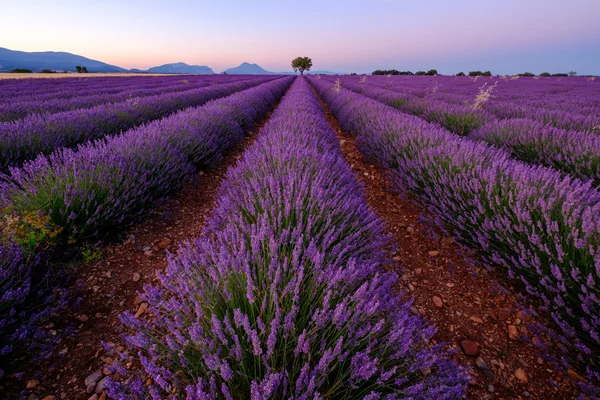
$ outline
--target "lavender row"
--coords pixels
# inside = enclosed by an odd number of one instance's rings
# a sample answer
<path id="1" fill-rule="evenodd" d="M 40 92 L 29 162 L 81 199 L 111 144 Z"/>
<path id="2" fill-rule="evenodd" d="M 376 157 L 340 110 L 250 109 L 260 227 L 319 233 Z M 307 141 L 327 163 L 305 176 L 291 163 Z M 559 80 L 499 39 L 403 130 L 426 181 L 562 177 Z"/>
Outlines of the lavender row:
<path id="1" fill-rule="evenodd" d="M 585 181 L 591 180 L 595 186 L 600 186 L 600 135 L 559 129 L 528 119 L 508 119 L 489 122 L 471 134 L 468 138 L 484 141 L 509 151 L 514 157 L 527 162 L 548 166 L 567 173 L 574 177 Z"/>
<path id="2" fill-rule="evenodd" d="M 137 333 L 127 339 L 129 345 L 139 350 L 136 357 L 153 383 L 147 386 L 135 374 L 122 384 L 110 384 L 109 396 L 120 399 L 174 398 L 201 399 L 266 399 L 378 398 L 451 399 L 463 397 L 467 380 L 463 371 L 453 364 L 440 346 L 428 344 L 435 330 L 410 311 L 410 303 L 396 295 L 397 275 L 384 271 L 382 247 L 388 242 L 381 222 L 367 206 L 362 188 L 341 155 L 336 137 L 306 80 L 299 78 L 241 161 L 227 173 L 207 234 L 181 250 L 170 262 L 159 287 L 146 286 L 144 297 L 155 317 L 150 324 L 126 312 L 121 320 Z"/>
<path id="3" fill-rule="evenodd" d="M 0 170 L 5 171 L 10 167 L 17 166 L 41 154 L 48 154 L 58 148 L 69 147 L 105 136 L 121 132 L 150 121 L 164 117 L 174 112 L 187 108 L 201 105 L 212 99 L 228 95 L 273 79 L 274 78 L 259 78 L 220 85 L 214 85 L 178 93 L 170 93 L 133 99 L 122 103 L 106 104 L 87 109 L 70 111 L 47 115 L 31 115 L 19 121 L 0 123 Z"/>
<path id="4" fill-rule="evenodd" d="M 499 118 L 529 118 L 562 129 L 593 133 L 600 133 L 600 96 L 598 96 L 598 83 L 577 78 L 559 86 L 551 85 L 557 81 L 539 81 L 530 79 L 512 80 L 497 78 L 468 83 L 470 90 L 466 93 L 460 90 L 466 87 L 464 81 L 470 82 L 469 78 L 437 77 L 429 80 L 415 79 L 411 81 L 404 80 L 402 85 L 392 84 L 390 79 L 380 78 L 369 79 L 367 84 L 397 92 L 399 96 L 409 103 L 413 101 L 427 103 L 441 102 L 468 108 L 475 106 Z M 491 96 L 479 104 L 477 99 L 482 91 L 490 91 Z M 346 78 L 344 82 L 354 83 L 352 79 Z"/>
<path id="5" fill-rule="evenodd" d="M 522 283 L 526 291 L 539 298 L 560 330 L 555 338 L 565 348 L 579 350 L 580 360 L 589 357 L 586 365 L 600 371 L 600 194 L 598 189 L 545 167 L 534 167 L 512 159 L 504 152 L 481 142 L 466 140 L 413 116 L 401 113 L 372 99 L 342 89 L 338 91 L 324 80 L 312 79 L 313 83 L 346 130 L 357 136 L 361 151 L 370 159 L 388 170 L 392 184 L 397 189 L 414 193 L 429 207 L 441 225 L 464 244 L 479 251 L 484 261 L 502 268 L 508 277 Z"/>
<path id="6" fill-rule="evenodd" d="M 3 122 L 11 121 L 23 118 L 30 114 L 50 114 L 59 112 L 91 107 L 102 104 L 120 102 L 126 100 L 131 101 L 138 97 L 157 95 L 173 92 L 181 92 L 198 88 L 210 85 L 210 82 L 198 82 L 194 84 L 179 81 L 168 85 L 154 85 L 150 88 L 128 87 L 108 91 L 104 90 L 95 90 L 75 96 L 64 98 L 59 96 L 46 100 L 36 99 L 24 101 L 16 98 L 7 103 L 0 104 L 0 121 Z"/>
<path id="7" fill-rule="evenodd" d="M 202 107 L 186 110 L 169 117 L 126 132 L 119 135 L 81 145 L 76 149 L 61 149 L 48 156 L 42 155 L 18 168 L 11 169 L 11 176 L 4 176 L 0 186 L 1 208 L 8 210 L 13 221 L 31 213 L 48 216 L 52 225 L 61 229 L 57 239 L 72 242 L 96 238 L 107 230 L 130 222 L 158 199 L 180 188 L 188 175 L 198 167 L 212 165 L 226 149 L 239 142 L 244 136 L 244 130 L 265 114 L 290 83 L 291 78 L 279 79 L 207 104 Z"/>
<path id="8" fill-rule="evenodd" d="M 472 139 L 485 141 L 503 148 L 520 160 L 551 167 L 586 181 L 591 180 L 596 185 L 600 184 L 600 134 L 563 130 L 529 119 L 517 119 L 499 120 L 484 111 L 463 105 L 446 103 L 417 98 L 406 98 L 388 90 L 356 83 L 349 83 L 344 85 L 349 89 L 380 101 L 403 111 L 423 118 L 430 122 L 436 123 L 461 136 L 468 135 Z"/>
<path id="9" fill-rule="evenodd" d="M 75 305 L 69 299 L 66 293 L 60 290 L 57 284 L 66 282 L 65 277 L 52 271 L 40 271 L 38 258 L 29 255 L 19 246 L 15 243 L 1 243 L 0 248 L 0 383 L 5 376 L 12 372 L 18 372 L 26 363 L 35 362 L 40 362 L 48 358 L 52 353 L 54 345 L 59 342 L 61 336 L 49 332 L 42 325 L 52 314 L 63 308 L 68 304 Z M 0 394 L 4 393 L 0 384 Z"/>
<path id="10" fill-rule="evenodd" d="M 73 78 L 54 79 L 56 78 L 40 79 L 3 80 L 0 84 L 0 102 L 10 101 L 14 99 L 21 100 L 47 100 L 52 98 L 61 97 L 65 98 L 87 94 L 100 91 L 107 91 L 120 90 L 124 87 L 158 87 L 165 84 L 171 84 L 179 81 L 186 80 L 192 83 L 215 79 L 225 82 L 229 77 L 221 76 L 179 76 L 157 76 L 111 77 Z"/>
<path id="11" fill-rule="evenodd" d="M 600 108 L 600 97 L 598 89 L 600 80 L 590 80 L 583 78 L 560 79 L 554 78 L 539 79 L 525 78 L 492 77 L 468 78 L 439 76 L 435 77 L 382 77 L 375 76 L 367 78 L 367 84 L 403 93 L 414 95 L 421 98 L 432 98 L 439 99 L 456 104 L 473 103 L 483 85 L 487 87 L 494 86 L 494 97 L 484 105 L 486 109 L 494 103 L 499 107 L 515 105 L 514 110 L 520 108 L 523 112 L 537 108 L 554 111 L 563 111 L 572 114 L 590 115 L 597 114 Z"/>
<path id="12" fill-rule="evenodd" d="M 346 88 L 378 100 L 404 112 L 412 114 L 422 118 L 430 122 L 434 122 L 459 135 L 464 136 L 468 134 L 494 119 L 492 115 L 482 110 L 463 105 L 451 104 L 440 101 L 435 101 L 398 93 L 393 91 L 366 84 L 363 84 L 346 79 L 342 85 Z"/>
<path id="13" fill-rule="evenodd" d="M 117 136 L 81 146 L 77 152 L 67 149 L 58 152 L 49 157 L 43 156 L 26 164 L 22 169 L 15 169 L 12 177 L 4 177 L 0 189 L 4 214 L 0 223 L 3 242 L 14 241 L 0 246 L 0 359 L 0 369 L 10 367 L 19 356 L 35 354 L 41 357 L 49 353 L 51 346 L 39 325 L 54 310 L 64 304 L 64 298 L 46 282 L 47 273 L 34 271 L 35 265 L 26 254 L 66 243 L 79 243 L 87 239 L 98 239 L 103 234 L 122 228 L 159 199 L 180 188 L 197 167 L 209 166 L 220 160 L 223 152 L 242 141 L 244 134 L 259 118 L 263 117 L 291 83 L 293 76 L 263 84 L 195 109 L 188 110 Z M 32 302 L 32 296 L 42 296 L 40 301 Z"/>

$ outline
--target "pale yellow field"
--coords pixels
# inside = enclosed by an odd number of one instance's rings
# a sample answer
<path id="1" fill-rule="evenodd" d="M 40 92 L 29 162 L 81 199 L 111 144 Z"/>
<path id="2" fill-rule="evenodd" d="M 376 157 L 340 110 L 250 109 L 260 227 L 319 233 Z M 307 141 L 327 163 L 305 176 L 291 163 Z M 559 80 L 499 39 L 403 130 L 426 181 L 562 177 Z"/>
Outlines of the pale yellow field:
<path id="1" fill-rule="evenodd" d="M 78 78 L 101 77 L 117 77 L 140 76 L 158 76 L 173 75 L 171 74 L 151 74 L 129 73 L 61 73 L 0 73 L 0 80 L 5 79 L 13 79 L 36 78 Z"/>

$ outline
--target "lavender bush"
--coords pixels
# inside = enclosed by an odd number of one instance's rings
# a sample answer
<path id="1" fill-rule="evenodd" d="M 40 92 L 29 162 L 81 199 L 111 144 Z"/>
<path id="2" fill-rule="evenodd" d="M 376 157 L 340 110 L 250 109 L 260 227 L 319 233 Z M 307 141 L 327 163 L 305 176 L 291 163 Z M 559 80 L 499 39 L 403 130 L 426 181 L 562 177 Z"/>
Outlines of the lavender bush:
<path id="1" fill-rule="evenodd" d="M 291 77 L 275 80 L 224 99 L 212 102 L 203 107 L 186 110 L 170 117 L 118 135 L 79 146 L 76 150 L 62 149 L 48 156 L 39 156 L 36 160 L 28 162 L 21 168 L 11 168 L 11 176 L 4 176 L 0 188 L 1 207 L 5 210 L 5 218 L 22 220 L 24 216 L 36 213 L 49 218 L 52 226 L 61 228 L 55 239 L 57 243 L 74 243 L 93 238 L 130 222 L 157 200 L 182 187 L 185 180 L 197 167 L 209 165 L 220 158 L 222 152 L 241 141 L 244 135 L 239 118 L 240 97 L 246 101 L 242 104 L 248 113 L 247 118 L 257 118 L 265 113 L 291 82 Z"/>
<path id="2" fill-rule="evenodd" d="M 9 167 L 20 166 L 24 161 L 33 159 L 41 153 L 48 154 L 59 148 L 70 147 L 109 135 L 113 135 L 150 121 L 158 119 L 183 109 L 202 105 L 212 99 L 222 97 L 270 81 L 273 77 L 234 81 L 230 83 L 197 88 L 185 91 L 131 99 L 119 103 L 99 105 L 95 107 L 44 115 L 34 114 L 17 121 L 0 123 L 0 171 L 6 171 Z"/>
<path id="3" fill-rule="evenodd" d="M 476 140 L 482 140 L 503 148 L 512 153 L 515 157 L 528 162 L 549 166 L 583 180 L 592 180 L 596 186 L 600 185 L 600 135 L 558 129 L 530 119 L 510 119 L 506 120 L 498 120 L 488 123 L 469 136 Z"/>
<path id="4" fill-rule="evenodd" d="M 341 121 L 343 126 L 357 136 L 361 151 L 370 159 L 386 168 L 395 187 L 415 194 L 428 206 L 443 227 L 463 243 L 479 251 L 486 261 L 504 268 L 509 278 L 520 281 L 528 292 L 540 298 L 546 310 L 560 330 L 554 337 L 564 349 L 577 350 L 581 361 L 595 371 L 600 370 L 600 220 L 600 192 L 590 184 L 573 179 L 548 168 L 532 166 L 510 159 L 507 153 L 483 143 L 462 139 L 439 127 L 412 116 L 400 113 L 378 102 L 350 92 L 332 90 L 332 83 L 310 78 L 312 82 Z M 351 105 L 353 112 L 346 112 Z"/>
<path id="5" fill-rule="evenodd" d="M 368 208 L 360 186 L 340 154 L 336 138 L 306 80 L 298 79 L 254 144 L 226 177 L 208 233 L 170 259 L 166 274 L 160 277 L 162 287 L 146 286 L 144 296 L 154 317 L 151 323 L 134 318 L 129 312 L 122 316 L 123 322 L 137 333 L 128 338 L 129 345 L 138 348 L 137 358 L 153 383 L 146 387 L 138 377 L 130 376 L 124 384 L 113 383 L 108 394 L 118 399 L 165 398 L 209 399 L 268 399 L 379 398 L 454 399 L 464 396 L 467 379 L 463 371 L 451 362 L 441 346 L 429 344 L 435 328 L 410 312 L 410 302 L 396 295 L 397 276 L 384 270 L 382 266 L 385 256 L 381 249 L 387 242 L 381 222 Z"/>
<path id="6" fill-rule="evenodd" d="M 38 260 L 35 256 L 29 256 L 15 242 L 0 243 L 0 383 L 5 375 L 16 371 L 27 362 L 38 362 L 45 359 L 51 355 L 54 345 L 58 340 L 60 336 L 52 335 L 43 328 L 42 324 L 52 314 L 66 305 L 68 298 L 66 293 L 60 290 L 61 276 L 47 272 L 41 272 L 37 270 Z"/>
<path id="7" fill-rule="evenodd" d="M 0 121 L 12 121 L 23 118 L 30 114 L 48 114 L 84 108 L 90 108 L 102 104 L 116 103 L 141 97 L 180 92 L 210 85 L 211 81 L 216 83 L 215 78 L 205 79 L 201 81 L 195 80 L 195 83 L 169 80 L 170 85 L 156 85 L 152 87 L 138 86 L 124 86 L 111 90 L 97 88 L 82 92 L 75 96 L 61 93 L 52 93 L 48 99 L 39 98 L 44 96 L 14 96 L 11 102 L 0 102 Z"/>

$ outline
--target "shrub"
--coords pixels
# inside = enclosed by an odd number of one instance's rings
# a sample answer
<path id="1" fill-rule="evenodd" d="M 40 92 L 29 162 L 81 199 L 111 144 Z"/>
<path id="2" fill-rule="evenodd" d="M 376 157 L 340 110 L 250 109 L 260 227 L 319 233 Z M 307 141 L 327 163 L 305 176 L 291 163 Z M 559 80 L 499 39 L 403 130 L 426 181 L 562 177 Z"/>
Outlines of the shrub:
<path id="1" fill-rule="evenodd" d="M 12 73 L 32 73 L 32 70 L 23 68 L 16 68 L 10 71 Z"/>

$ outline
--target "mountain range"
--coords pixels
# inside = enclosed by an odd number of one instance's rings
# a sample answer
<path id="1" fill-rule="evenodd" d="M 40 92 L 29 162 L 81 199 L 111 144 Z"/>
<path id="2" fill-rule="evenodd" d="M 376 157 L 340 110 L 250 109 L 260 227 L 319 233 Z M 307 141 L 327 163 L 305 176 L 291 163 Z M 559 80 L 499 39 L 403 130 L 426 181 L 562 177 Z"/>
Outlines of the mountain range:
<path id="1" fill-rule="evenodd" d="M 160 73 L 165 74 L 216 74 L 213 70 L 207 66 L 191 65 L 181 62 L 176 63 L 167 64 L 150 68 L 144 71 L 136 69 L 132 69 L 129 71 L 134 72 Z"/>
<path id="2" fill-rule="evenodd" d="M 43 52 L 29 52 L 15 51 L 4 48 L 0 48 L 0 71 L 9 71 L 16 68 L 21 68 L 30 69 L 34 71 L 40 71 L 44 69 L 75 71 L 76 65 L 85 66 L 89 72 L 127 72 L 126 69 L 70 53 L 49 51 Z"/>
<path id="3" fill-rule="evenodd" d="M 213 70 L 207 66 L 191 65 L 180 62 L 153 67 L 146 70 L 134 69 L 129 70 L 71 53 L 47 51 L 43 52 L 31 52 L 15 51 L 0 47 L 0 72 L 7 72 L 17 68 L 23 68 L 38 72 L 45 68 L 58 71 L 75 71 L 76 66 L 85 66 L 89 72 L 123 72 L 146 73 L 179 74 L 215 74 Z M 294 72 L 270 72 L 255 64 L 244 62 L 238 66 L 227 69 L 222 73 L 235 74 L 267 75 L 274 74 L 294 74 Z M 323 71 L 312 71 L 311 74 L 334 74 L 333 72 Z"/>

